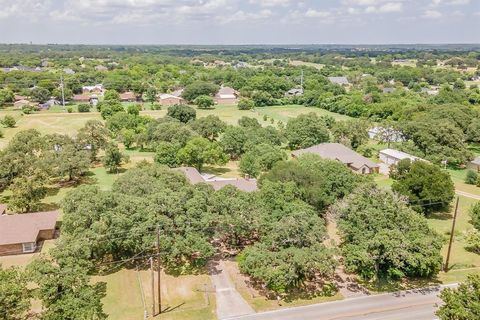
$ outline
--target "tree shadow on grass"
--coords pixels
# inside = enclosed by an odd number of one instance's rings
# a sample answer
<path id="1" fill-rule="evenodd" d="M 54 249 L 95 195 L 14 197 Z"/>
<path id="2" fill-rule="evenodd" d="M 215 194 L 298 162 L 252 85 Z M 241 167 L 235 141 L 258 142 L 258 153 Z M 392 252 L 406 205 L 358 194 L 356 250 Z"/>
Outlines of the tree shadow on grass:
<path id="1" fill-rule="evenodd" d="M 383 278 L 375 281 L 360 281 L 359 283 L 364 287 L 371 291 L 376 292 L 394 292 L 408 290 L 419 290 L 423 288 L 437 287 L 443 283 L 437 278 L 435 277 L 433 278 L 410 278 L 396 281 Z"/>
<path id="2" fill-rule="evenodd" d="M 432 213 L 428 215 L 427 214 L 427 218 L 431 219 L 440 220 L 450 220 L 454 217 L 453 216 L 450 212 L 435 212 L 437 213 Z"/>

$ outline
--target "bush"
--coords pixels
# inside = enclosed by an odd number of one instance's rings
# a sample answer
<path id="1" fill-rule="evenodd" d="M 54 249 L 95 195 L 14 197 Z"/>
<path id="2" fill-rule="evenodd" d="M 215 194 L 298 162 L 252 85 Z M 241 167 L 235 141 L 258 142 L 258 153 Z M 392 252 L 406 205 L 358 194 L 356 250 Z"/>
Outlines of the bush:
<path id="1" fill-rule="evenodd" d="M 30 114 L 34 112 L 35 110 L 36 109 L 32 106 L 28 105 L 24 105 L 22 108 L 22 112 L 25 114 Z"/>
<path id="2" fill-rule="evenodd" d="M 73 108 L 72 107 L 68 107 L 67 110 L 68 113 L 72 113 L 73 112 Z"/>
<path id="3" fill-rule="evenodd" d="M 469 250 L 478 254 L 480 254 L 480 231 L 476 230 L 470 230 L 465 234 L 466 248 Z"/>
<path id="4" fill-rule="evenodd" d="M 4 136 L 3 130 L 2 132 L 0 129 L 0 138 L 3 138 Z"/>
<path id="5" fill-rule="evenodd" d="M 151 105 L 151 110 L 162 110 L 162 108 L 160 104 L 158 103 L 154 103 L 152 104 Z"/>
<path id="6" fill-rule="evenodd" d="M 15 118 L 9 115 L 6 115 L 2 121 L 1 122 L 5 127 L 10 128 L 14 128 L 16 124 Z"/>
<path id="7" fill-rule="evenodd" d="M 477 172 L 476 172 L 472 170 L 468 170 L 465 179 L 465 183 L 468 184 L 473 185 L 477 184 L 478 180 L 478 176 Z"/>
<path id="8" fill-rule="evenodd" d="M 241 98 L 239 101 L 237 106 L 239 110 L 250 110 L 254 108 L 255 106 L 255 105 L 254 101 L 248 98 Z"/>
<path id="9" fill-rule="evenodd" d="M 480 230 L 480 202 L 478 202 L 470 208 L 470 216 L 472 221 L 472 225 L 478 230 Z"/>
<path id="10" fill-rule="evenodd" d="M 78 112 L 83 113 L 90 112 L 90 105 L 88 104 L 79 104 L 78 107 Z M 71 108 L 70 106 L 69 108 Z"/>
<path id="11" fill-rule="evenodd" d="M 200 109 L 208 109 L 215 105 L 213 98 L 209 96 L 205 95 L 202 95 L 195 98 L 194 103 Z"/>
<path id="12" fill-rule="evenodd" d="M 374 148 L 370 147 L 372 146 L 365 145 L 361 145 L 357 148 L 357 152 L 358 152 L 364 156 L 370 158 L 368 157 L 372 157 L 374 153 Z"/>

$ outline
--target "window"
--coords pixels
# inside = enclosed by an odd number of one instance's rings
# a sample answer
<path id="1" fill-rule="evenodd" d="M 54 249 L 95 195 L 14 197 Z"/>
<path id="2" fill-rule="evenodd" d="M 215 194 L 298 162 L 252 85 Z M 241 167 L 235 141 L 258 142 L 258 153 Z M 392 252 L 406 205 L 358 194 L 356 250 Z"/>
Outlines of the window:
<path id="1" fill-rule="evenodd" d="M 36 243 L 34 242 L 30 242 L 32 243 L 24 243 L 22 244 L 23 248 L 23 252 L 26 253 L 31 253 L 35 251 L 36 249 Z"/>

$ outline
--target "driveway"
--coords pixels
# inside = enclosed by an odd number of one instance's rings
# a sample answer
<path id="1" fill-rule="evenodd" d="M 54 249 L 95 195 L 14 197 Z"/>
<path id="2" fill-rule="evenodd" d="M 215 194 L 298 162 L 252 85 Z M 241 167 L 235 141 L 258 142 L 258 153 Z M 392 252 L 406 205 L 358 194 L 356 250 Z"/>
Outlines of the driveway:
<path id="1" fill-rule="evenodd" d="M 255 312 L 237 291 L 231 280 L 223 260 L 212 260 L 209 264 L 209 270 L 214 288 L 215 288 L 216 298 L 217 316 L 219 320 L 224 319 L 241 316 L 255 314 Z"/>

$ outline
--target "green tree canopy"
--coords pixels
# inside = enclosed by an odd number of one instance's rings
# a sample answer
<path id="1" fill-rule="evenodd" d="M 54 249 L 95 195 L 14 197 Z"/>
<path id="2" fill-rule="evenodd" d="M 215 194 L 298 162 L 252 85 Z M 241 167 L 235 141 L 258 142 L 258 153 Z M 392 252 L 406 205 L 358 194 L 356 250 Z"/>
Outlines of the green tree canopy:
<path id="1" fill-rule="evenodd" d="M 311 113 L 307 114 L 304 114 L 289 120 L 286 127 L 286 136 L 289 148 L 293 149 L 306 148 L 321 143 L 328 142 L 330 138 L 329 132 L 326 126 L 315 113 Z"/>

